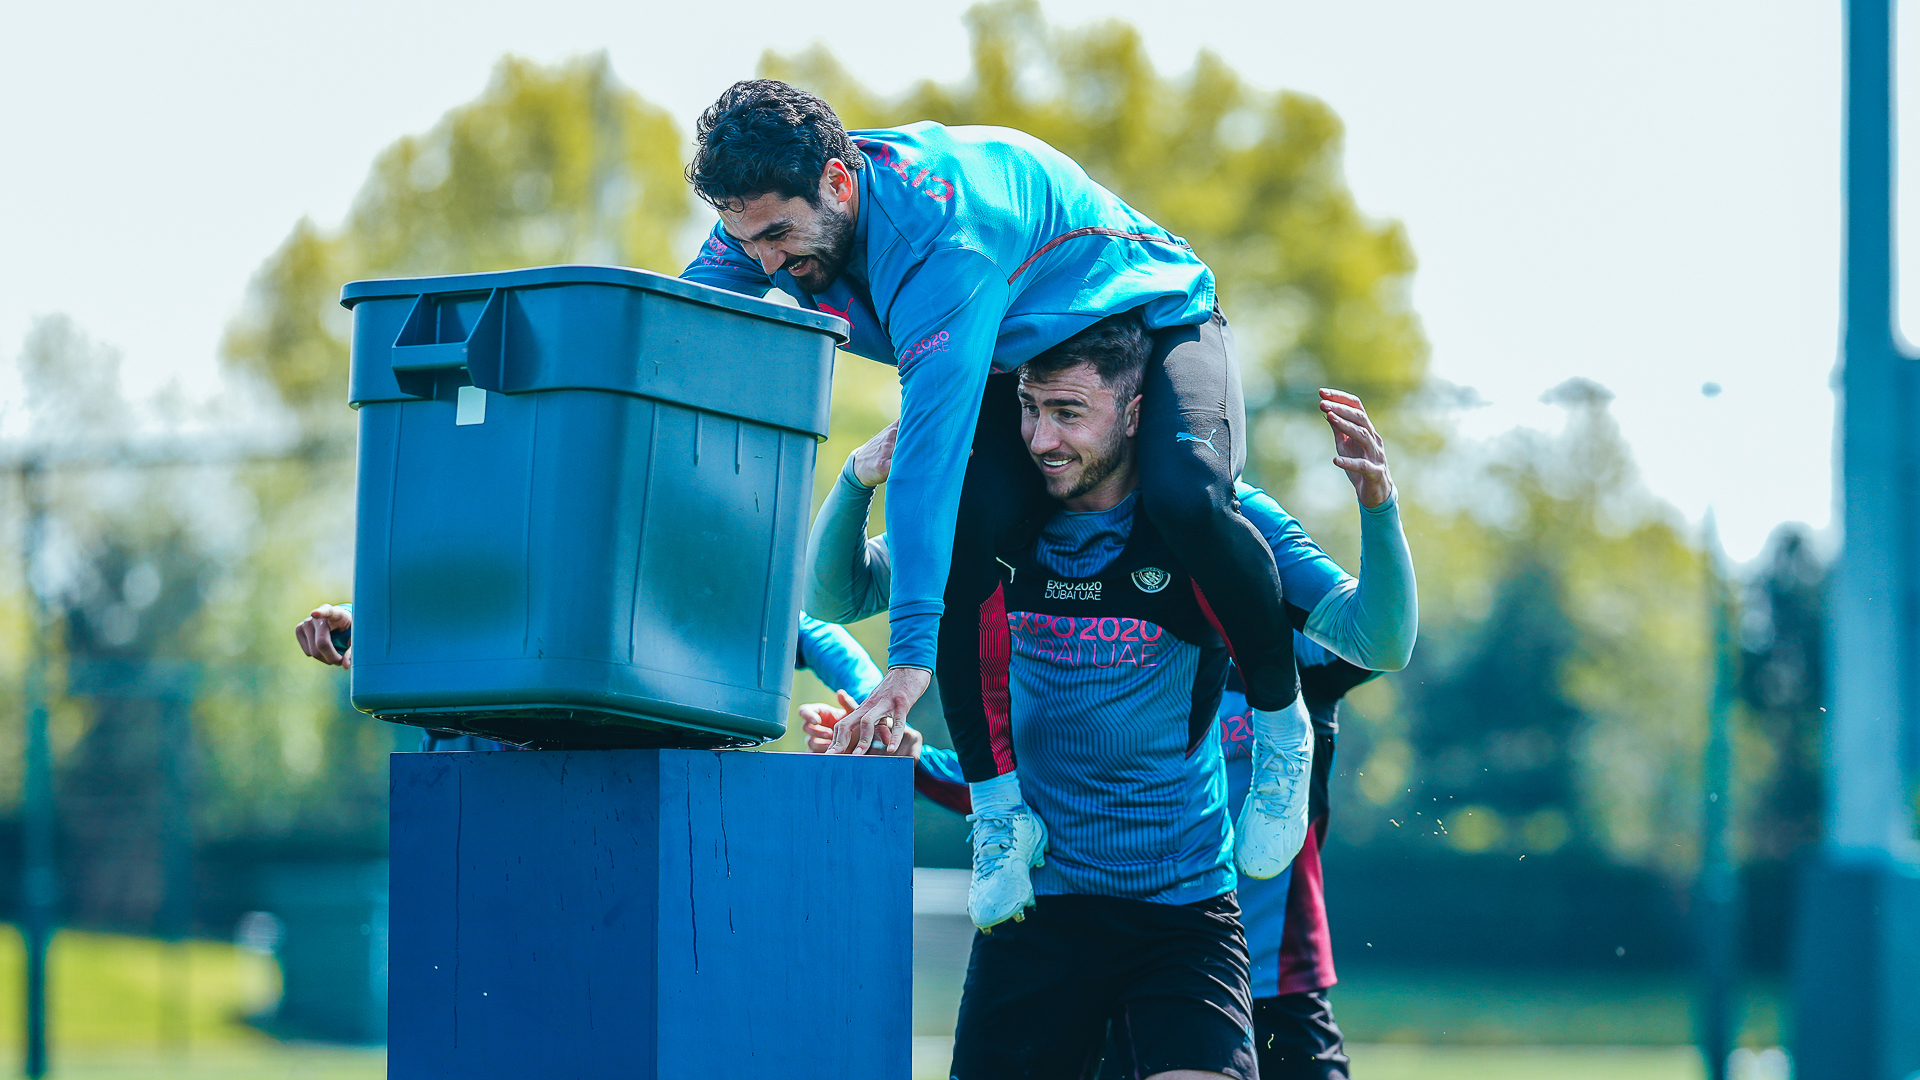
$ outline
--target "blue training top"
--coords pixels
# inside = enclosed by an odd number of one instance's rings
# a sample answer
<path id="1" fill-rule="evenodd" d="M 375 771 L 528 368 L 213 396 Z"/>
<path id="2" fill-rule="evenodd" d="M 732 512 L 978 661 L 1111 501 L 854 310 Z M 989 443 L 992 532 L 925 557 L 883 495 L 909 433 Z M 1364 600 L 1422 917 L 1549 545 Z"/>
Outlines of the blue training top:
<path id="1" fill-rule="evenodd" d="M 1246 933 L 1253 985 L 1261 988 L 1279 985 L 1292 873 L 1292 867 L 1269 880 L 1240 879 L 1237 892 Z M 1338 704 L 1347 691 L 1376 674 L 1353 666 L 1296 631 L 1294 638 L 1295 658 L 1302 675 L 1303 697 L 1317 733 L 1330 736 L 1336 733 Z M 1250 710 L 1241 691 L 1230 685 L 1223 695 L 1218 711 L 1217 735 L 1227 779 L 1226 813 L 1236 820 L 1250 786 L 1252 733 Z M 958 813 L 970 813 L 967 789 L 956 752 L 927 745 L 916 763 L 916 783 L 925 794 Z M 1316 762 L 1317 770 L 1329 767 Z"/>
<path id="2" fill-rule="evenodd" d="M 1025 799 L 1049 829 L 1048 858 L 1032 875 L 1035 893 L 1104 895 L 1176 904 L 1197 902 L 1233 889 L 1232 830 L 1216 719 L 1229 659 L 1200 593 L 1129 496 L 1107 511 L 1055 513 L 1028 552 L 1003 553 L 1004 581 L 980 611 L 982 691 L 994 753 L 1004 769 L 1018 764 Z"/>
<path id="3" fill-rule="evenodd" d="M 867 163 L 857 174 L 859 199 L 852 260 L 840 280 L 819 296 L 805 293 L 785 270 L 770 276 L 718 224 L 683 277 L 758 296 L 777 286 L 807 307 L 843 316 L 852 324 L 850 352 L 898 366 L 902 390 L 901 426 L 887 506 L 896 572 L 890 611 L 890 663 L 932 669 L 960 493 L 985 382 L 991 371 L 1010 371 L 1106 315 L 1139 308 L 1150 329 L 1207 321 L 1216 303 L 1214 275 L 1182 239 L 1164 230 L 1094 181 L 1070 158 L 1030 135 L 1006 128 L 954 127 L 924 121 L 901 128 L 850 132 Z"/>

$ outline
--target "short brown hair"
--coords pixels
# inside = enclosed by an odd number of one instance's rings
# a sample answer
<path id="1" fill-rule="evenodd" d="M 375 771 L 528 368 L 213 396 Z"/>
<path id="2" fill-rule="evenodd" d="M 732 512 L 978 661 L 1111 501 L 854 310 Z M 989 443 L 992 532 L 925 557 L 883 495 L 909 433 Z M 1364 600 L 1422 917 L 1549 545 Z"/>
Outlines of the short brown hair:
<path id="1" fill-rule="evenodd" d="M 1111 389 L 1122 406 L 1140 393 L 1151 348 L 1151 339 L 1137 311 L 1131 310 L 1100 320 L 1027 361 L 1022 370 L 1023 378 L 1043 380 L 1083 364 L 1091 365 L 1105 386 Z"/>

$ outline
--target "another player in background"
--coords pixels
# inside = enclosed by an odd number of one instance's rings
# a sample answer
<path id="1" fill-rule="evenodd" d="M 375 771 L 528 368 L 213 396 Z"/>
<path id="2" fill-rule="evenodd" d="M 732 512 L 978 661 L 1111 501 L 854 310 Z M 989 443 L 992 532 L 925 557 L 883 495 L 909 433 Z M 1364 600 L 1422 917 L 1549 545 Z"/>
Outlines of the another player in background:
<path id="1" fill-rule="evenodd" d="M 353 623 L 353 607 L 351 603 L 319 605 L 295 627 L 295 634 L 304 654 L 328 665 L 351 669 L 353 665 L 352 629 Z M 429 728 L 422 728 L 420 752 L 467 752 L 517 750 L 519 747 L 476 736 Z"/>

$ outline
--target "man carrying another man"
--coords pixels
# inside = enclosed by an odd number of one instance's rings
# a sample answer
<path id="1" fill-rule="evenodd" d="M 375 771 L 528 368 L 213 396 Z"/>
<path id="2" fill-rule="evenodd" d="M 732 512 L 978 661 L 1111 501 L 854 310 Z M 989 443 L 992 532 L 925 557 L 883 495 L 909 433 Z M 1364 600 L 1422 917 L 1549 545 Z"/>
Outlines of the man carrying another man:
<path id="1" fill-rule="evenodd" d="M 1214 277 L 1186 243 L 1129 207 L 1058 151 L 1019 131 L 928 123 L 848 133 L 826 101 L 773 79 L 735 83 L 699 120 L 690 180 L 721 218 L 685 278 L 757 296 L 779 287 L 805 306 L 848 318 L 853 352 L 898 366 L 903 394 L 897 481 L 889 502 L 895 567 L 888 671 L 874 691 L 846 717 L 842 752 L 864 753 L 877 727 L 889 751 L 937 667 L 949 726 L 976 804 L 974 910 L 984 926 L 1010 918 L 1025 901 L 1025 874 L 992 852 L 1032 844 L 1046 829 L 1028 808 L 999 730 L 997 687 L 981 685 L 982 605 L 999 588 L 997 549 L 1030 541 L 1037 523 L 1052 513 L 1043 484 L 1020 447 L 1013 371 L 1037 354 L 1106 318 L 1128 313 L 1149 344 L 1138 424 L 1137 509 L 1192 577 L 1181 587 L 1238 662 L 1262 731 L 1284 728 L 1299 695 L 1280 580 L 1260 533 L 1240 514 L 1233 486 L 1245 456 L 1245 419 L 1230 332 L 1216 305 Z M 1257 739 L 1254 768 L 1263 775 L 1242 819 L 1240 867 L 1257 878 L 1277 875 L 1295 825 L 1269 796 L 1286 785 L 1278 752 Z"/>
<path id="2" fill-rule="evenodd" d="M 1105 320 L 1029 361 L 1021 370 L 1018 397 L 1025 448 L 1056 505 L 1035 540 L 995 551 L 998 579 L 981 622 L 981 676 L 992 715 L 994 752 L 1022 765 L 1027 797 L 1050 830 L 1042 863 L 1031 872 L 1031 916 L 976 937 L 955 1042 L 955 1079 L 1078 1076 L 1100 1057 L 1110 1020 L 1121 1073 L 1172 1079 L 1256 1075 L 1247 950 L 1234 897 L 1233 830 L 1215 718 L 1228 673 L 1227 651 L 1185 566 L 1138 508 L 1140 381 L 1151 349 L 1139 321 L 1124 315 Z M 1382 446 L 1357 399 L 1323 391 L 1339 454 L 1363 503 L 1363 574 L 1358 584 L 1334 568 L 1309 609 L 1293 613 L 1309 636 L 1368 666 L 1401 667 L 1410 651 L 1416 622 L 1411 571 Z M 890 590 L 882 584 L 892 534 L 885 541 L 864 542 L 865 494 L 886 472 L 883 436 L 856 453 L 815 525 L 809 605 L 831 619 L 871 612 Z M 1284 713 L 1287 722 L 1263 733 L 1279 749 L 1281 781 L 1270 795 L 1288 826 L 1281 866 L 1298 850 L 1305 828 L 1312 733 L 1303 710 Z M 976 874 L 982 855 L 1024 870 L 1043 856 L 1037 841 L 984 845 L 976 837 Z M 977 819 L 995 793 L 989 784 L 972 786 Z M 1282 568 L 1303 561 L 1298 551 L 1282 552 Z"/>

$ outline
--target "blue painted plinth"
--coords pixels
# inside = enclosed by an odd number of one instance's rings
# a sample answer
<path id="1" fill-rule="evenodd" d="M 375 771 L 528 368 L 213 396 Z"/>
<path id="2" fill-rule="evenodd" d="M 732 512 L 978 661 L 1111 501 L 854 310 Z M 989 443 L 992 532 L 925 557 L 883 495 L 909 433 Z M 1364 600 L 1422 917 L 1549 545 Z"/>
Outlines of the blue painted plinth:
<path id="1" fill-rule="evenodd" d="M 904 1078 L 910 1073 L 912 780 L 909 761 L 724 751 L 614 750 L 610 751 L 395 754 L 392 777 L 389 1075 L 394 1080 L 513 1078 Z"/>

